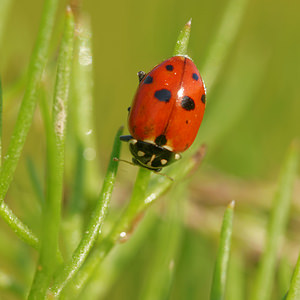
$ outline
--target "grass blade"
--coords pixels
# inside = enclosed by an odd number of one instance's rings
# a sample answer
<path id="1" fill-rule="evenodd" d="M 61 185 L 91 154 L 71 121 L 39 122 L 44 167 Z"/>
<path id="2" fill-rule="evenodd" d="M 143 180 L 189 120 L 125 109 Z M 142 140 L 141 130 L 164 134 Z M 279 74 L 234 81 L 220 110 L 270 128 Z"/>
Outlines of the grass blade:
<path id="1" fill-rule="evenodd" d="M 74 133 L 76 136 L 76 141 L 82 149 L 83 166 L 86 173 L 83 182 L 83 193 L 87 196 L 87 200 L 96 198 L 99 192 L 99 182 L 103 182 L 103 174 L 99 175 L 101 171 L 99 159 L 96 164 L 96 143 L 94 127 L 93 102 L 93 89 L 94 85 L 93 74 L 92 34 L 90 21 L 86 15 L 80 15 L 78 21 L 76 39 L 75 57 L 73 71 L 73 94 L 72 117 Z M 94 200 L 92 204 L 94 206 Z"/>
<path id="2" fill-rule="evenodd" d="M 67 7 L 65 26 L 58 61 L 57 79 L 55 88 L 55 92 L 53 108 L 53 125 L 45 113 L 46 119 L 47 143 L 47 168 L 48 172 L 47 181 L 47 192 L 45 205 L 43 213 L 43 228 L 42 243 L 40 252 L 40 256 L 35 276 L 29 296 L 29 299 L 40 299 L 44 298 L 52 276 L 57 264 L 58 238 L 60 225 L 62 192 L 64 164 L 64 149 L 65 131 L 67 111 L 67 104 L 70 81 L 70 73 L 73 53 L 74 19 L 71 9 Z"/>
<path id="3" fill-rule="evenodd" d="M 1 216 L 21 239 L 33 247 L 38 248 L 39 244 L 38 240 L 26 225 L 25 225 L 18 219 L 4 202 L 5 197 L 11 182 L 21 154 L 32 120 L 37 100 L 37 91 L 46 62 L 52 32 L 54 23 L 58 0 L 46 0 L 44 5 L 41 23 L 39 30 L 37 39 L 30 63 L 29 70 L 27 87 L 25 92 L 16 123 L 2 167 L 0 171 L 0 214 Z"/>
<path id="4" fill-rule="evenodd" d="M 225 212 L 220 236 L 220 242 L 213 278 L 211 290 L 210 300 L 219 300 L 224 299 L 225 295 L 225 291 L 226 285 L 228 264 L 231 244 L 232 228 L 235 202 L 233 200 L 228 206 Z"/>
<path id="5" fill-rule="evenodd" d="M 300 254 L 293 274 L 290 287 L 287 295 L 286 300 L 299 300 L 300 298 Z"/>
<path id="6" fill-rule="evenodd" d="M 0 49 L 2 49 L 2 42 L 4 31 L 6 24 L 6 22 L 8 18 L 10 9 L 13 3 L 13 0 L 1 0 L 0 3 Z M 0 64 L 1 66 L 1 61 Z"/>
<path id="7" fill-rule="evenodd" d="M 185 25 L 178 37 L 175 48 L 173 54 L 173 56 L 180 56 L 187 55 L 187 50 L 190 36 L 191 28 L 191 18 Z"/>
<path id="8" fill-rule="evenodd" d="M 207 85 L 211 91 L 216 80 L 219 75 L 226 57 L 230 51 L 231 47 L 240 27 L 240 25 L 248 0 L 230 0 L 227 5 L 226 9 L 217 32 L 211 45 L 208 51 L 208 56 L 206 57 L 204 66 L 201 69 Z"/>
<path id="9" fill-rule="evenodd" d="M 115 157 L 119 157 L 121 142 L 119 138 L 124 128 L 120 128 L 116 135 L 110 162 L 100 196 L 84 235 L 79 245 L 73 254 L 72 259 L 68 262 L 59 270 L 55 279 L 49 295 L 49 299 L 58 299 L 61 293 L 64 288 L 76 274 L 88 255 L 100 233 L 103 225 L 104 220 L 108 211 L 117 171 L 118 167 L 118 162 L 113 159 Z"/>
<path id="10" fill-rule="evenodd" d="M 295 142 L 293 143 L 288 152 L 282 167 L 277 191 L 274 197 L 272 210 L 270 218 L 267 232 L 265 249 L 259 266 L 254 288 L 254 292 L 251 299 L 254 300 L 266 300 L 270 299 L 271 295 L 277 255 L 282 244 L 282 239 L 286 226 L 291 200 L 294 181 L 296 176 L 298 161 L 298 148 Z"/>
<path id="11" fill-rule="evenodd" d="M 167 214 L 164 218 L 164 220 L 160 227 L 161 228 L 157 244 L 149 259 L 152 260 L 150 272 L 145 279 L 145 286 L 140 296 L 140 299 L 149 300 L 156 299 L 158 300 L 169 299 L 174 276 L 178 261 L 178 253 L 183 232 L 182 221 L 184 209 L 183 208 L 183 202 L 187 197 L 186 184 L 181 184 L 172 189 L 167 205 L 168 209 Z"/>
<path id="12" fill-rule="evenodd" d="M 3 99 L 2 86 L 2 82 L 0 77 L 0 169 L 1 171 L 2 159 L 2 120 L 3 104 Z"/>

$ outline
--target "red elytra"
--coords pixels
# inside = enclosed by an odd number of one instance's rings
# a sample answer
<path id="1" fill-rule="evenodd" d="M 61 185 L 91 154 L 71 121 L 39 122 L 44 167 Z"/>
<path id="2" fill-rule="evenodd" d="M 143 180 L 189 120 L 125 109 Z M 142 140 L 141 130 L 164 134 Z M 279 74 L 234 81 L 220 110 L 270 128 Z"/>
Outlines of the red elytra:
<path id="1" fill-rule="evenodd" d="M 197 68 L 191 59 L 185 56 L 174 56 L 164 61 L 147 74 L 139 72 L 140 82 L 129 113 L 128 122 L 128 126 L 131 136 L 123 136 L 121 139 L 130 143 L 130 150 L 133 156 L 133 162 L 139 165 L 152 170 L 160 171 L 162 167 L 166 166 L 180 158 L 180 153 L 188 149 L 192 144 L 195 139 L 204 115 L 206 98 L 205 93 L 205 87 Z"/>

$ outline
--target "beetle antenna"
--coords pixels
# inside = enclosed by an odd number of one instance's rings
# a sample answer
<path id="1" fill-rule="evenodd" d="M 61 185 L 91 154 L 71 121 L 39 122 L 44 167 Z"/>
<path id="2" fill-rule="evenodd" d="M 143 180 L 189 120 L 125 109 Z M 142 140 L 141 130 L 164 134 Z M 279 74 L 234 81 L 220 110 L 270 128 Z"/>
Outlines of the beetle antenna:
<path id="1" fill-rule="evenodd" d="M 160 173 L 153 171 L 156 175 L 158 175 L 163 176 L 167 178 L 173 182 L 175 180 L 173 178 L 164 173 Z"/>
<path id="2" fill-rule="evenodd" d="M 115 161 L 124 162 L 131 165 L 135 166 L 137 165 L 132 162 L 126 160 L 120 159 L 116 157 L 114 157 L 113 160 Z"/>

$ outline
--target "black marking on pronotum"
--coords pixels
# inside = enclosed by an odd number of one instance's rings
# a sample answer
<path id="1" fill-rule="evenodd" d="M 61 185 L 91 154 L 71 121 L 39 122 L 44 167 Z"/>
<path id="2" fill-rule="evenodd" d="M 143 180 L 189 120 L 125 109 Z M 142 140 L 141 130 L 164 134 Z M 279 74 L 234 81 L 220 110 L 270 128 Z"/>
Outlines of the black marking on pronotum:
<path id="1" fill-rule="evenodd" d="M 195 103 L 193 99 L 187 96 L 184 96 L 181 101 L 181 107 L 186 110 L 188 111 L 196 109 L 195 108 Z"/>
<path id="2" fill-rule="evenodd" d="M 206 101 L 206 96 L 204 93 L 201 97 L 201 100 L 205 105 Z"/>
<path id="3" fill-rule="evenodd" d="M 143 83 L 146 84 L 151 84 L 153 81 L 153 77 L 148 75 L 145 79 Z"/>
<path id="4" fill-rule="evenodd" d="M 169 90 L 165 89 L 160 89 L 162 90 L 158 90 L 154 93 L 154 97 L 158 99 L 160 101 L 165 102 L 169 102 L 169 101 L 171 97 L 171 92 Z"/>
<path id="5" fill-rule="evenodd" d="M 199 78 L 199 76 L 195 73 L 193 73 L 192 76 L 193 79 L 197 81 Z"/>
<path id="6" fill-rule="evenodd" d="M 155 144 L 159 145 L 157 146 L 162 146 L 166 144 L 167 142 L 166 136 L 165 135 L 162 135 L 158 136 L 155 140 Z"/>
<path id="7" fill-rule="evenodd" d="M 174 69 L 173 65 L 167 65 L 166 68 L 168 71 L 173 71 L 173 67 Z"/>

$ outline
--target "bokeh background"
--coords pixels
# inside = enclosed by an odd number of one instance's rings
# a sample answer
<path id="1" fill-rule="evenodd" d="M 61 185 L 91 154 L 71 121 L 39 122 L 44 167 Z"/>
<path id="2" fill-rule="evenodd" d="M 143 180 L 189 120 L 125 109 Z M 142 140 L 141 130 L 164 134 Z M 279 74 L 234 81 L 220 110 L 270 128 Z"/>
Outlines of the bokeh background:
<path id="1" fill-rule="evenodd" d="M 94 108 L 97 161 L 100 170 L 105 170 L 116 130 L 122 125 L 126 125 L 127 111 L 137 87 L 138 80 L 136 74 L 140 70 L 149 71 L 155 65 L 171 56 L 179 32 L 185 23 L 192 17 L 192 29 L 188 52 L 198 67 L 203 78 L 207 83 L 208 98 L 206 114 L 199 135 L 199 140 L 207 144 L 207 155 L 202 166 L 190 179 L 189 192 L 186 196 L 187 205 L 184 231 L 179 252 L 179 261 L 171 299 L 207 299 L 218 240 L 218 234 L 225 205 L 234 198 L 237 203 L 237 212 L 234 237 L 234 252 L 246 278 L 254 269 L 263 244 L 264 230 L 281 163 L 292 140 L 299 137 L 300 127 L 300 102 L 299 94 L 300 62 L 299 15 L 300 3 L 296 1 L 264 0 L 234 1 L 246 4 L 235 37 L 218 67 L 217 77 L 210 81 L 212 75 L 201 72 L 220 31 L 220 26 L 229 1 L 211 0 L 192 1 L 164 0 L 140 1 L 136 0 L 118 1 L 83 0 L 80 8 L 90 16 L 93 34 Z M 0 42 L 0 66 L 4 96 L 3 133 L 3 147 L 6 151 L 24 89 L 24 78 L 39 25 L 43 1 L 37 0 L 13 1 Z M 27 171 L 26 157 L 32 157 L 42 175 L 44 171 L 44 144 L 40 137 L 42 122 L 37 113 L 34 122 L 7 201 L 19 216 L 34 227 L 38 227 L 38 222 L 31 221 L 33 216 L 38 213 Z M 157 205 L 154 209 L 158 222 L 131 264 L 123 269 L 106 292 L 103 299 L 139 299 L 139 291 L 145 282 L 152 258 L 151 254 L 159 233 L 160 212 L 167 208 Z M 7 225 L 0 220 L 1 235 L 0 250 L 0 269 L 13 273 L 21 283 L 29 282 L 34 268 L 34 254 L 13 235 Z M 299 229 L 300 221 L 300 188 L 298 179 L 296 187 L 286 245 L 283 252 L 287 265 L 294 265 L 300 243 Z M 116 211 L 122 206 L 131 187 L 136 168 L 121 164 L 113 207 Z M 56 54 L 55 39 L 59 40 L 62 17 L 58 17 L 53 46 L 53 61 Z M 123 158 L 131 159 L 125 146 L 122 153 Z M 14 266 L 7 262 L 12 255 L 16 256 Z M 10 251 L 3 245 L 7 242 L 14 250 Z M 24 273 L 17 271 L 20 264 Z M 60 14 L 64 11 L 62 0 Z M 6 299 L 15 299 L 5 294 Z"/>

